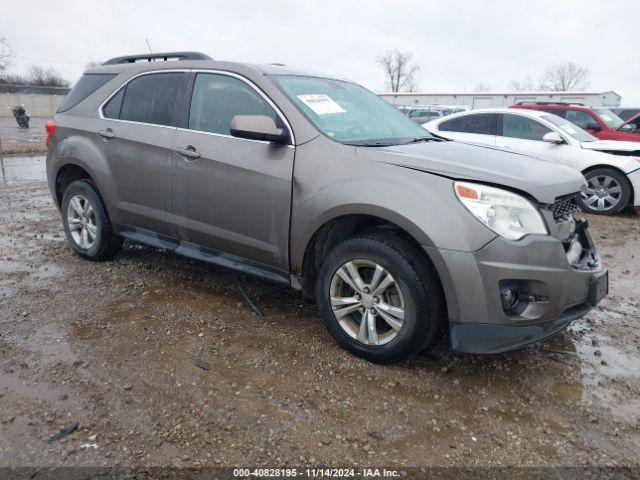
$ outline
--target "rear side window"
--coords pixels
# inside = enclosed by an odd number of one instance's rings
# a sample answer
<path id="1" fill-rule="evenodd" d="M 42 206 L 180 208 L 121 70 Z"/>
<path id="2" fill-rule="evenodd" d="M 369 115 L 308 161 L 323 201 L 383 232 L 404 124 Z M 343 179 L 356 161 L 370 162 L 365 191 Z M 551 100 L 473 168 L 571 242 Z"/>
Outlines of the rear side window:
<path id="1" fill-rule="evenodd" d="M 542 141 L 544 135 L 552 131 L 550 129 L 539 122 L 524 116 L 509 114 L 503 114 L 503 136 L 506 137 L 530 140 Z"/>
<path id="2" fill-rule="evenodd" d="M 478 134 L 495 135 L 496 133 L 497 114 L 472 114 L 470 115 L 465 115 L 442 122 L 439 126 L 439 130 L 443 131 Z"/>
<path id="3" fill-rule="evenodd" d="M 231 121 L 235 115 L 263 115 L 271 117 L 277 124 L 279 120 L 275 111 L 255 90 L 239 79 L 225 75 L 215 74 L 198 74 L 195 81 L 190 108 L 188 128 L 194 130 L 229 135 Z"/>
<path id="4" fill-rule="evenodd" d="M 171 73 L 146 74 L 127 83 L 121 102 L 119 118 L 124 120 L 161 125 L 175 125 L 174 117 L 179 95 L 184 83 L 185 73 Z M 102 112 L 106 115 L 105 109 L 114 116 L 118 108 L 117 94 L 105 107 Z M 111 101 L 115 102 L 111 106 Z"/>
<path id="5" fill-rule="evenodd" d="M 60 105 L 57 111 L 59 113 L 67 111 L 79 104 L 79 103 L 116 76 L 115 74 L 84 74 L 78 81 L 67 96 Z"/>

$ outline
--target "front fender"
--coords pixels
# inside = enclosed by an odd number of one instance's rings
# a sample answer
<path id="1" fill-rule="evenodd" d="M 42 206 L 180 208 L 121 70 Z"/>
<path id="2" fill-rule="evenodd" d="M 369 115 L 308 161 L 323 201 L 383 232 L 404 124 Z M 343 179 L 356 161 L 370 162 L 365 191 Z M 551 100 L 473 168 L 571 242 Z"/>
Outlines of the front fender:
<path id="1" fill-rule="evenodd" d="M 455 197 L 452 180 L 446 178 L 397 166 L 368 161 L 368 168 L 357 176 L 347 175 L 344 168 L 334 170 L 330 167 L 324 170 L 322 175 L 299 176 L 301 162 L 296 164 L 297 173 L 294 184 L 291 232 L 291 265 L 300 265 L 308 244 L 316 232 L 326 223 L 342 216 L 357 214 L 373 216 L 394 224 L 405 230 L 420 244 L 427 248 L 441 248 L 463 251 L 475 251 L 497 236 L 473 217 Z M 324 186 L 317 183 L 325 177 L 327 182 Z M 353 160 L 354 165 L 361 162 Z"/>

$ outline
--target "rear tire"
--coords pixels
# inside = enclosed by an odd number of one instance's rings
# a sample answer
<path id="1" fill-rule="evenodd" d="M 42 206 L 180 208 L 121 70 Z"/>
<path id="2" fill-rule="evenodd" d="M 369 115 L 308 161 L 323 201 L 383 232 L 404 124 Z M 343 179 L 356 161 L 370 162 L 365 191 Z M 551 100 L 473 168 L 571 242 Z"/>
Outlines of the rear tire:
<path id="1" fill-rule="evenodd" d="M 607 168 L 599 168 L 586 172 L 584 176 L 587 181 L 587 189 L 579 196 L 578 201 L 580 206 L 585 213 L 600 215 L 615 215 L 624 209 L 628 204 L 631 198 L 632 188 L 626 176 L 616 170 Z"/>
<path id="2" fill-rule="evenodd" d="M 77 254 L 86 259 L 96 261 L 111 259 L 122 248 L 122 239 L 114 234 L 110 220 L 103 202 L 93 184 L 87 180 L 76 180 L 70 184 L 64 192 L 61 209 L 63 224 L 68 243 Z"/>
<path id="3" fill-rule="evenodd" d="M 316 297 L 325 325 L 336 341 L 351 353 L 377 363 L 389 363 L 401 361 L 416 355 L 434 342 L 445 315 L 444 298 L 437 275 L 410 243 L 393 236 L 373 234 L 350 239 L 339 244 L 331 251 L 321 266 L 316 285 Z"/>

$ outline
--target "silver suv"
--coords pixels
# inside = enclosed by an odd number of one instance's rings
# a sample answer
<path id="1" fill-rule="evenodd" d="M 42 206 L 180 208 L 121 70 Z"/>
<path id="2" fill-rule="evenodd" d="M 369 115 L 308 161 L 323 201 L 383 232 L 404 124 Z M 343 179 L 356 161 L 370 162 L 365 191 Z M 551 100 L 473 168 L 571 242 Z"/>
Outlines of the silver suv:
<path id="1" fill-rule="evenodd" d="M 377 362 L 399 361 L 426 349 L 445 328 L 456 352 L 492 353 L 516 348 L 555 334 L 597 304 L 607 292 L 608 278 L 588 233 L 586 221 L 575 219 L 577 196 L 585 180 L 570 168 L 522 155 L 435 138 L 378 96 L 352 82 L 270 65 L 262 66 L 214 61 L 199 53 L 182 52 L 117 58 L 86 71 L 47 127 L 49 151 L 47 157 L 48 181 L 72 249 L 89 260 L 112 258 L 126 238 L 289 285 L 317 301 L 323 320 L 335 340 L 351 352 Z"/>

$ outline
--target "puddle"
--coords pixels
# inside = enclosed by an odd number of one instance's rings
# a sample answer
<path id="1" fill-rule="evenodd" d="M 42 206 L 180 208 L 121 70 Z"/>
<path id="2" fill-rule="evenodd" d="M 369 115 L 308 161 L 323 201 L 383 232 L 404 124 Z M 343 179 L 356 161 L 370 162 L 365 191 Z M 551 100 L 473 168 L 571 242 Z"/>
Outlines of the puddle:
<path id="1" fill-rule="evenodd" d="M 42 154 L 37 156 L 0 156 L 0 176 L 4 184 L 11 184 L 23 182 L 46 181 L 46 159 Z"/>
<path id="2" fill-rule="evenodd" d="M 571 404 L 579 405 L 597 399 L 598 404 L 608 409 L 612 416 L 621 420 L 640 419 L 640 400 L 629 395 L 622 395 L 611 385 L 637 381 L 640 377 L 640 352 L 634 347 L 622 349 L 614 339 L 604 334 L 598 329 L 591 328 L 584 319 L 580 319 L 570 327 L 568 333 L 555 337 L 545 343 L 556 351 L 567 353 L 559 355 L 561 360 L 578 359 L 580 363 L 579 382 L 559 382 L 552 385 L 554 394 Z M 598 317 L 605 315 L 611 318 L 620 316 L 617 311 L 609 310 L 605 312 L 594 311 L 591 315 Z"/>

